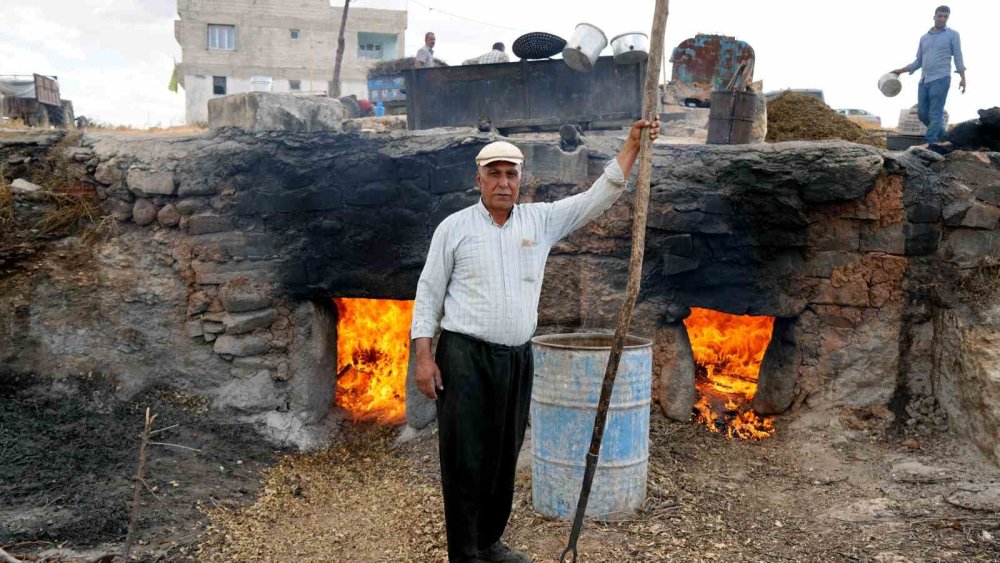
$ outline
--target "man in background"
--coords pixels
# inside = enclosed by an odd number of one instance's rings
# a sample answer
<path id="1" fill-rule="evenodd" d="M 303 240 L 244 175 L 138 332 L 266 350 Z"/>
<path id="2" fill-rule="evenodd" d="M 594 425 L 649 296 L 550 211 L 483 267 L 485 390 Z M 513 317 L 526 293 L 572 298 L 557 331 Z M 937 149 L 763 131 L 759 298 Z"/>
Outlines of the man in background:
<path id="1" fill-rule="evenodd" d="M 474 58 L 463 61 L 462 65 L 484 64 L 505 63 L 509 62 L 509 58 L 505 51 L 505 45 L 501 42 L 497 42 L 492 45 L 492 50 L 484 54 Z"/>
<path id="2" fill-rule="evenodd" d="M 909 65 L 892 70 L 894 74 L 912 73 L 921 68 L 922 73 L 918 90 L 918 118 L 928 128 L 924 139 L 928 145 L 944 140 L 945 136 L 943 112 L 951 81 L 952 57 L 957 71 L 961 78 L 959 89 L 964 95 L 966 87 L 965 67 L 961 48 L 959 33 L 946 25 L 950 15 L 950 7 L 943 5 L 935 9 L 933 27 L 920 38 L 916 59 Z"/>
<path id="3" fill-rule="evenodd" d="M 427 32 L 425 35 L 425 45 L 417 52 L 415 64 L 416 68 L 433 68 L 435 65 L 433 55 L 433 49 L 436 43 L 436 38 L 434 32 Z"/>

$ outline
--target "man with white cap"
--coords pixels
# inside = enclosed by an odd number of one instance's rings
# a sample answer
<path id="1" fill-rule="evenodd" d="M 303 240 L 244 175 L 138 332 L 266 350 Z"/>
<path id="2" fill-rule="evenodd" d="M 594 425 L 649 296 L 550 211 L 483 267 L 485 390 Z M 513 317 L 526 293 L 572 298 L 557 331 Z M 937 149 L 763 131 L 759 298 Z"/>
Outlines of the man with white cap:
<path id="1" fill-rule="evenodd" d="M 532 385 L 533 369 L 530 339 L 534 332 L 545 261 L 553 244 L 600 215 L 623 193 L 638 153 L 644 128 L 654 140 L 659 134 L 659 122 L 635 121 L 619 154 L 587 191 L 552 203 L 516 204 L 522 177 L 523 154 L 515 145 L 500 140 L 486 145 L 477 156 L 476 182 L 482 197 L 476 204 L 450 215 L 436 228 L 417 290 L 411 334 L 417 357 L 416 383 L 421 392 L 436 401 L 439 424 L 439 444 L 449 561 L 531 561 L 525 553 L 509 548 L 500 541 L 511 511 L 516 464 L 526 428 Z M 441 333 L 435 356 L 431 351 L 431 339 L 440 327 Z"/>

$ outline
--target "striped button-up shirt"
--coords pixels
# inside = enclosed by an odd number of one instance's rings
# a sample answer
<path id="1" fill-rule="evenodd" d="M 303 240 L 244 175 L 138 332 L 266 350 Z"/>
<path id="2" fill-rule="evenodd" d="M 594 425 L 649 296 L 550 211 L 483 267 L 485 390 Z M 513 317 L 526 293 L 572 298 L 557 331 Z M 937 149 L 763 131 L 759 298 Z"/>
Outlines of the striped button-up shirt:
<path id="1" fill-rule="evenodd" d="M 960 37 L 958 32 L 946 27 L 936 32 L 934 27 L 921 37 L 915 60 L 907 68 L 911 74 L 917 70 L 922 68 L 921 82 L 930 82 L 942 78 L 950 76 L 952 65 L 951 60 L 954 56 L 956 70 L 963 73 L 966 69 L 961 49 Z"/>
<path id="2" fill-rule="evenodd" d="M 439 328 L 464 334 L 484 341 L 511 346 L 523 344 L 531 338 L 537 325 L 537 312 L 545 263 L 551 247 L 570 232 L 596 218 L 611 206 L 625 189 L 625 178 L 616 160 L 612 160 L 606 167 L 603 175 L 585 192 L 551 203 L 534 203 L 515 205 L 503 226 L 497 225 L 481 200 L 474 205 L 448 216 L 435 230 L 426 262 L 418 283 L 410 338 L 433 337 Z"/>

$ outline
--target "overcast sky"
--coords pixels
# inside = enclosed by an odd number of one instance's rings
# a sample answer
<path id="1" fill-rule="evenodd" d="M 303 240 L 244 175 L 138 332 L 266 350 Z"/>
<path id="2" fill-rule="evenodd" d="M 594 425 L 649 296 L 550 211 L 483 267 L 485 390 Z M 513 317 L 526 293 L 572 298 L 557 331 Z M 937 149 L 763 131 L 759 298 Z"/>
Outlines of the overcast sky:
<path id="1" fill-rule="evenodd" d="M 798 0 L 674 0 L 671 4 L 666 37 L 667 50 L 699 32 L 731 35 L 749 43 L 756 51 L 756 79 L 763 79 L 766 91 L 782 88 L 821 88 L 830 106 L 866 109 L 882 117 L 884 126 L 895 126 L 900 110 L 916 103 L 919 72 L 903 79 L 903 92 L 895 98 L 883 98 L 876 86 L 882 73 L 913 61 L 919 37 L 930 27 L 936 2 L 920 0 L 843 0 L 839 2 L 809 2 Z M 176 0 L 0 0 L 0 74 L 57 74 L 63 96 L 73 100 L 77 114 L 103 121 L 141 127 L 184 123 L 183 90 L 176 94 L 166 90 L 174 60 L 182 57 L 173 35 Z M 515 0 L 493 3 L 452 0 L 352 0 L 352 7 L 409 9 L 406 55 L 413 55 L 422 44 L 425 30 L 437 33 L 436 56 L 453 65 L 487 51 L 494 41 L 502 41 L 509 47 L 519 35 L 529 31 L 547 31 L 569 39 L 577 22 L 588 22 L 600 27 L 609 38 L 626 31 L 650 31 L 654 0 L 618 0 L 610 2 Z M 1000 105 L 1000 75 L 994 37 L 1000 17 L 1000 0 L 952 0 L 950 26 L 960 32 L 968 75 L 968 93 L 960 95 L 955 76 L 946 108 L 954 122 L 975 118 L 977 109 Z"/>

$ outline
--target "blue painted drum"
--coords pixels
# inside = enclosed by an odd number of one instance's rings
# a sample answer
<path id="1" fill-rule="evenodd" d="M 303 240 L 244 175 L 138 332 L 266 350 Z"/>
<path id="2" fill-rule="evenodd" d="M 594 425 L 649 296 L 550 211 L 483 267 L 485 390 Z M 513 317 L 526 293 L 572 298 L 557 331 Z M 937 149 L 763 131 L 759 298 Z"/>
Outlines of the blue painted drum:
<path id="1" fill-rule="evenodd" d="M 535 371 L 530 413 L 532 445 L 532 496 L 534 508 L 543 515 L 570 520 L 574 515 L 580 491 L 603 379 L 613 341 L 613 335 L 580 333 L 538 336 L 532 339 Z M 613 518 L 636 511 L 645 499 L 647 478 L 652 366 L 652 341 L 629 335 L 625 343 L 608 412 L 608 417 L 586 515 Z"/>

